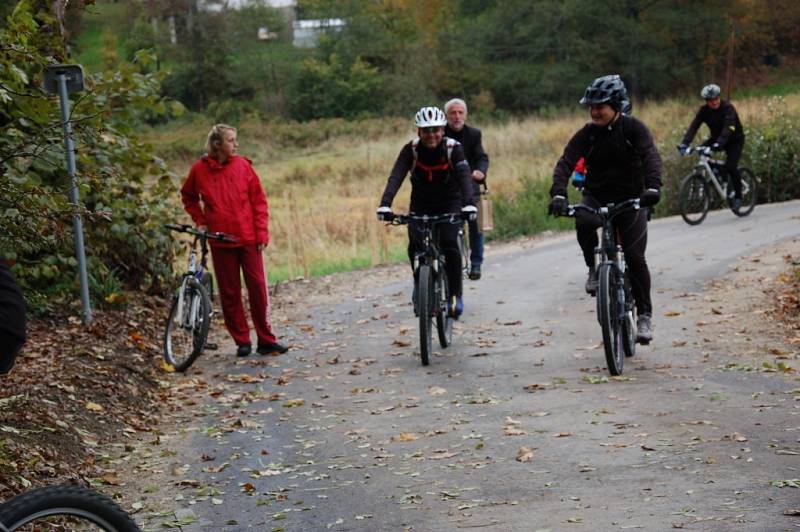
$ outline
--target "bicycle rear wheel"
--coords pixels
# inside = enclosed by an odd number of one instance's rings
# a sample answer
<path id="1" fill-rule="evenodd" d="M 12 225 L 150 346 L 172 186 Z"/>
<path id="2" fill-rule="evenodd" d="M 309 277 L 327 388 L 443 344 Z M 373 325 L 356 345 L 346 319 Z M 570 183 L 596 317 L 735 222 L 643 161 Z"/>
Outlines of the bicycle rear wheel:
<path id="1" fill-rule="evenodd" d="M 757 182 L 753 173 L 749 168 L 743 167 L 739 167 L 739 171 L 741 178 L 742 194 L 741 203 L 741 207 L 737 210 L 732 209 L 735 215 L 742 217 L 749 215 L 754 209 L 757 199 Z"/>
<path id="2" fill-rule="evenodd" d="M 705 218 L 709 209 L 709 189 L 705 179 L 702 175 L 694 173 L 685 177 L 682 182 L 679 191 L 679 204 L 681 215 L 686 223 L 690 225 L 699 225 Z"/>
<path id="3" fill-rule="evenodd" d="M 193 277 L 189 277 L 184 287 L 183 293 L 174 299 L 170 314 L 166 324 L 164 342 L 164 359 L 178 371 L 186 371 L 201 353 L 205 344 L 210 324 L 211 304 L 204 287 Z"/>
<path id="4" fill-rule="evenodd" d="M 27 532 L 47 530 L 102 530 L 108 532 L 139 532 L 140 530 L 130 516 L 108 497 L 78 486 L 52 486 L 36 489 L 17 496 L 0 505 L 0 530 Z"/>
<path id="5" fill-rule="evenodd" d="M 453 319 L 451 315 L 449 307 L 450 295 L 449 287 L 446 273 L 441 270 L 436 283 L 435 294 L 436 294 L 435 301 L 435 316 L 439 342 L 442 348 L 447 348 L 452 342 L 452 333 Z"/>
<path id="6" fill-rule="evenodd" d="M 419 267 L 418 284 L 418 299 L 419 321 L 420 347 L 420 354 L 422 365 L 428 365 L 432 351 L 432 312 L 435 304 L 433 286 L 433 275 L 432 268 L 426 264 Z"/>
<path id="7" fill-rule="evenodd" d="M 613 264 L 606 263 L 601 265 L 598 273 L 599 277 L 599 284 L 597 293 L 599 314 L 602 332 L 604 349 L 609 372 L 615 376 L 622 374 L 623 368 L 623 358 L 622 325 L 619 312 L 617 292 L 618 282 Z"/>

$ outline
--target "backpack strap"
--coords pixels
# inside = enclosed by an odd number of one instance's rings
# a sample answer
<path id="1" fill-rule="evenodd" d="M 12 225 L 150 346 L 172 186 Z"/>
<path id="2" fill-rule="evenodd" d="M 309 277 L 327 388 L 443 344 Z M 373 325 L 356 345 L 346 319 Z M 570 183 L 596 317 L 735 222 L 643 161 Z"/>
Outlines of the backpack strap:
<path id="1" fill-rule="evenodd" d="M 418 167 L 426 173 L 426 177 L 429 182 L 432 182 L 433 178 L 433 172 L 445 170 L 451 168 L 451 158 L 453 149 L 458 143 L 458 141 L 445 136 L 447 152 L 447 163 L 432 166 L 426 165 L 418 160 L 418 152 L 419 136 L 411 141 L 411 147 L 414 160 L 414 166 Z"/>

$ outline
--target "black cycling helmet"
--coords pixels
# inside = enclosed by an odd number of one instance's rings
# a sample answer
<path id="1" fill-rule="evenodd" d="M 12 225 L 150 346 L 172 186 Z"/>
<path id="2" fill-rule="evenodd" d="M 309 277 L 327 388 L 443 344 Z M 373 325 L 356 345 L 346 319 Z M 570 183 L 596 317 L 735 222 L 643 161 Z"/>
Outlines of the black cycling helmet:
<path id="1" fill-rule="evenodd" d="M 629 113 L 632 108 L 625 85 L 619 75 L 607 75 L 595 79 L 586 89 L 584 95 L 579 102 L 582 105 L 587 106 L 607 103 L 616 110 L 625 113 Z"/>

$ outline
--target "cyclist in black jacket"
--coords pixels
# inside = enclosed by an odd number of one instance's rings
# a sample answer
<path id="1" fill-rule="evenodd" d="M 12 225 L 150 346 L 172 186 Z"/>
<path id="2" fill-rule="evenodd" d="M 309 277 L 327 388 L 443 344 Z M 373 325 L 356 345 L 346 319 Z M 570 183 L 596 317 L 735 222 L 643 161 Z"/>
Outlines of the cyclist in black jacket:
<path id="1" fill-rule="evenodd" d="M 745 137 L 742 125 L 735 107 L 730 102 L 720 99 L 721 89 L 717 84 L 708 84 L 701 91 L 701 97 L 706 100 L 706 104 L 700 107 L 685 134 L 679 149 L 685 151 L 697 132 L 701 124 L 705 123 L 710 131 L 710 137 L 702 143 L 715 151 L 725 151 L 727 156 L 724 167 L 730 178 L 734 193 L 734 197 L 731 207 L 737 211 L 741 207 L 742 187 L 738 166 L 744 146 Z"/>
<path id="2" fill-rule="evenodd" d="M 11 274 L 9 267 L 5 259 L 0 256 L 0 375 L 8 373 L 14 365 L 15 359 L 26 340 L 26 304 L 21 291 Z"/>
<path id="3" fill-rule="evenodd" d="M 477 213 L 468 164 L 462 147 L 457 141 L 444 137 L 445 115 L 438 107 L 424 107 L 415 115 L 418 137 L 404 145 L 399 154 L 389 177 L 376 214 L 379 220 L 392 220 L 391 204 L 407 174 L 411 171 L 411 199 L 409 212 L 420 215 L 430 215 L 463 212 L 467 218 L 474 218 Z M 442 224 L 439 228 L 441 250 L 445 256 L 448 282 L 452 294 L 457 297 L 455 311 L 456 317 L 463 312 L 461 262 L 458 244 L 458 225 Z M 409 241 L 408 254 L 413 265 L 413 256 L 422 249 L 422 232 L 418 224 L 411 222 L 408 226 Z"/>
<path id="4" fill-rule="evenodd" d="M 444 111 L 448 122 L 445 128 L 445 136 L 456 140 L 462 145 L 471 170 L 474 196 L 479 198 L 481 185 L 485 185 L 489 163 L 489 158 L 482 145 L 482 134 L 480 129 L 466 124 L 466 120 L 468 112 L 466 103 L 461 99 L 455 98 L 450 100 L 445 104 Z M 470 264 L 469 279 L 474 280 L 480 279 L 484 253 L 484 237 L 477 220 L 468 222 L 470 251 Z"/>
<path id="5" fill-rule="evenodd" d="M 625 85 L 617 74 L 598 78 L 587 88 L 580 103 L 590 108 L 591 120 L 570 139 L 554 169 L 549 212 L 555 215 L 563 214 L 567 207 L 567 186 L 569 178 L 579 159 L 585 157 L 586 175 L 582 203 L 595 209 L 606 204 L 639 197 L 641 206 L 648 207 L 658 203 L 660 195 L 662 163 L 648 128 L 639 120 L 625 114 L 630 108 Z M 637 336 L 640 341 L 649 342 L 652 338 L 650 284 L 650 276 L 645 257 L 647 238 L 647 215 L 644 209 L 621 214 L 615 221 L 631 277 L 633 292 L 638 315 Z M 602 224 L 600 217 L 579 209 L 575 214 L 577 235 L 589 273 L 585 288 L 593 296 L 598 288 L 594 262 L 594 249 L 598 244 L 597 230 Z"/>

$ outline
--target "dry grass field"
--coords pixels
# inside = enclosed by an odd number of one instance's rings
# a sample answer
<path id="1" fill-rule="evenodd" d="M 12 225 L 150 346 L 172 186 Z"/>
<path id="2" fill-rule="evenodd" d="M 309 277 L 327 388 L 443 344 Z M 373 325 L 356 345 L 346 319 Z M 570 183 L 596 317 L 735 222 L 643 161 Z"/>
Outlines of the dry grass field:
<path id="1" fill-rule="evenodd" d="M 344 132 L 331 134 L 319 142 L 296 142 L 307 147 L 294 148 L 291 139 L 286 140 L 286 125 L 280 125 L 281 142 L 275 142 L 273 127 L 251 119 L 239 124 L 240 153 L 252 159 L 270 200 L 272 242 L 268 249 L 270 277 L 273 282 L 300 276 L 312 276 L 402 259 L 406 238 L 405 229 L 385 226 L 375 220 L 374 213 L 389 172 L 400 149 L 415 133 L 410 118 L 381 121 L 371 120 L 344 127 Z M 473 123 L 484 130 L 484 147 L 490 157 L 489 183 L 494 197 L 514 197 L 524 179 L 549 180 L 553 166 L 570 136 L 587 121 L 587 112 L 576 105 L 575 111 L 549 118 L 523 117 L 500 123 Z M 671 101 L 634 107 L 634 114 L 649 126 L 667 164 L 678 157 L 674 148 L 701 101 Z M 182 156 L 171 159 L 177 176 L 185 176 L 191 161 L 187 155 L 196 146 L 193 157 L 201 153 L 205 134 L 210 126 L 196 117 L 191 125 L 154 131 L 150 140 L 163 145 L 183 146 Z M 767 107 L 776 103 L 771 98 L 756 97 L 734 101 L 745 127 L 768 116 Z M 411 186 L 405 183 L 393 206 L 396 211 L 405 211 Z M 800 109 L 800 93 L 784 96 L 785 108 L 795 113 Z M 315 127 L 304 124 L 295 128 Z"/>

